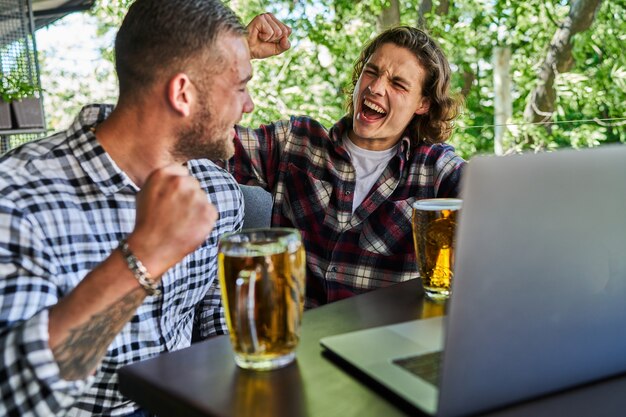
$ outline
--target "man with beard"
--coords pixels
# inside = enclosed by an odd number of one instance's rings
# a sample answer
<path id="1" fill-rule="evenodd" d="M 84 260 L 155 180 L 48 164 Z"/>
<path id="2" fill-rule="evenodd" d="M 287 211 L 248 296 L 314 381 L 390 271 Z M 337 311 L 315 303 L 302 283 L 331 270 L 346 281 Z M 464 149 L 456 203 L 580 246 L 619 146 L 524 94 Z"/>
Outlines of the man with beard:
<path id="1" fill-rule="evenodd" d="M 307 275 L 306 304 L 309 308 L 419 276 L 415 260 L 411 227 L 412 203 L 418 199 L 457 196 L 463 161 L 445 141 L 449 138 L 460 104 L 450 96 L 450 68 L 446 57 L 434 41 L 423 31 L 409 27 L 396 27 L 381 33 L 363 49 L 353 71 L 353 91 L 349 98 L 348 114 L 329 130 L 310 117 L 297 117 L 263 126 L 255 130 L 237 127 L 236 152 L 228 167 L 239 183 L 262 186 L 273 194 L 272 226 L 296 227 L 301 231 L 307 252 Z"/>
<path id="2" fill-rule="evenodd" d="M 228 158 L 233 154 L 234 124 L 254 108 L 246 87 L 252 73 L 245 29 L 234 14 L 218 0 L 137 0 L 130 8 L 115 40 L 116 66 L 120 88 L 117 106 L 91 105 L 84 107 L 69 130 L 15 149 L 0 159 L 0 350 L 3 356 L 0 365 L 0 416 L 65 415 L 141 416 L 143 412 L 118 392 L 117 371 L 121 366 L 191 345 L 192 334 L 202 338 L 225 331 L 215 284 L 217 240 L 222 233 L 238 230 L 242 222 L 242 195 L 231 175 L 208 160 Z M 261 58 L 266 48 L 272 55 L 287 48 L 286 40 L 266 43 L 259 40 L 252 52 Z M 257 21 L 263 23 L 267 16 L 260 16 Z"/>

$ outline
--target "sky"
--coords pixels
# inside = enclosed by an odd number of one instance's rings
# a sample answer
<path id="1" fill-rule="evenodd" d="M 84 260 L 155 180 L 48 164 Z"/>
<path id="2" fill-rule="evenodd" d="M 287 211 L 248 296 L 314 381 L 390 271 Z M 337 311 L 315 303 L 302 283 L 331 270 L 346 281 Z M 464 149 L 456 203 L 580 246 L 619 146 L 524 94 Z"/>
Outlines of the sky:
<path id="1" fill-rule="evenodd" d="M 79 71 L 84 70 L 86 72 L 93 69 L 98 63 L 100 59 L 98 48 L 105 45 L 96 36 L 96 25 L 95 18 L 85 13 L 73 13 L 57 21 L 51 25 L 36 32 L 36 39 L 38 52 L 44 54 L 50 60 L 49 64 L 59 67 L 74 68 Z"/>
<path id="2" fill-rule="evenodd" d="M 55 131 L 67 128 L 77 113 L 83 105 L 94 102 L 103 102 L 114 103 L 117 90 L 112 64 L 101 57 L 100 49 L 113 43 L 113 38 L 106 39 L 96 36 L 97 23 L 95 18 L 86 13 L 73 13 L 36 32 L 36 41 L 40 64 L 41 82 L 44 93 L 44 104 L 46 119 L 51 130 Z"/>

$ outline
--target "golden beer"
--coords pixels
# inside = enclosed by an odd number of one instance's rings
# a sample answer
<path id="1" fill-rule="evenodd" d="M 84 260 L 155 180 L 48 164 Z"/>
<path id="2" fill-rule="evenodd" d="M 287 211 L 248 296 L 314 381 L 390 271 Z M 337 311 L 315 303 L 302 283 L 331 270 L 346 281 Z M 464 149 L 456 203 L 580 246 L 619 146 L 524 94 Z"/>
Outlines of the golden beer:
<path id="1" fill-rule="evenodd" d="M 273 369 L 290 363 L 295 357 L 295 349 L 299 341 L 300 325 L 304 304 L 305 274 L 305 252 L 298 232 L 292 229 L 277 229 L 255 229 L 224 236 L 220 241 L 220 247 L 218 255 L 218 272 L 226 318 L 236 362 L 240 367 L 254 369 Z"/>
<path id="2" fill-rule="evenodd" d="M 417 265 L 426 296 L 433 300 L 445 300 L 450 296 L 454 270 L 455 233 L 457 222 L 457 217 L 462 203 L 461 199 L 429 199 L 416 201 L 413 205 L 412 229 Z"/>

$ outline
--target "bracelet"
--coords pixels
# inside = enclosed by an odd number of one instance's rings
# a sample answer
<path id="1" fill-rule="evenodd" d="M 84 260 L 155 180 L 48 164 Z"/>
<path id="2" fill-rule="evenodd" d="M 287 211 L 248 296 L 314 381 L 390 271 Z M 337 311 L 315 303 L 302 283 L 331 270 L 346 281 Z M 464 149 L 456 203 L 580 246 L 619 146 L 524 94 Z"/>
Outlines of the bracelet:
<path id="1" fill-rule="evenodd" d="M 161 291 L 158 287 L 159 284 L 153 279 L 151 275 L 140 260 L 133 254 L 128 245 L 127 239 L 125 238 L 120 241 L 119 248 L 126 262 L 128 267 L 141 286 L 146 291 L 149 296 L 156 295 L 160 295 Z"/>

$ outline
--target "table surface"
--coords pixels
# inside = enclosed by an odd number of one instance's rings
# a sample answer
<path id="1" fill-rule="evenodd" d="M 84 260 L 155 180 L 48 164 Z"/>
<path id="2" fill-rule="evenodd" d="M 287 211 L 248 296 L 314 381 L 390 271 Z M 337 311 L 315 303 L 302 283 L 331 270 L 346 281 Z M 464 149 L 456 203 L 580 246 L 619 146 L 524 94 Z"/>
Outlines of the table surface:
<path id="1" fill-rule="evenodd" d="M 340 365 L 324 354 L 318 342 L 321 337 L 372 327 L 444 314 L 443 306 L 423 301 L 421 287 L 417 279 L 307 311 L 304 315 L 301 338 L 297 353 L 297 361 L 281 369 L 265 372 L 242 370 L 235 365 L 228 336 L 220 336 L 179 351 L 165 354 L 158 357 L 122 368 L 119 373 L 121 392 L 145 408 L 162 416 L 204 416 L 271 417 L 318 416 L 322 417 L 379 416 L 391 417 L 396 416 L 419 415 L 419 411 L 375 383 Z M 487 414 L 495 417 L 568 415 L 573 416 L 611 416 L 624 415 L 626 408 L 626 377 L 617 377 Z"/>

